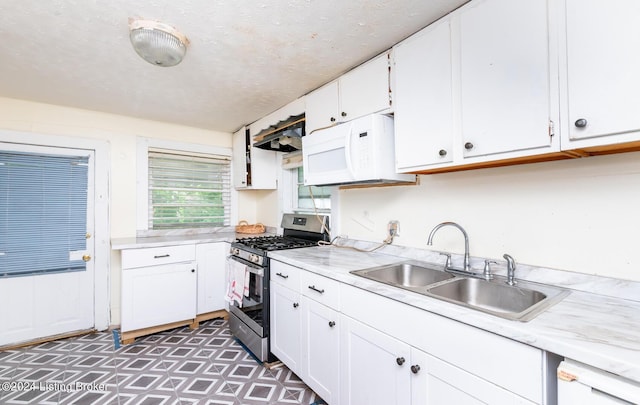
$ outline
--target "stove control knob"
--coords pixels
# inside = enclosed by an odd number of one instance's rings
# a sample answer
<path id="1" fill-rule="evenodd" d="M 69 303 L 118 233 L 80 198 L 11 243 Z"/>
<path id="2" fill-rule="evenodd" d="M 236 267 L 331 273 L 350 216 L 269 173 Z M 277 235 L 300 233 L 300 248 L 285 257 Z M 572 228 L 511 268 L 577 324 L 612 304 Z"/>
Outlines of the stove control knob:
<path id="1" fill-rule="evenodd" d="M 252 263 L 259 263 L 260 259 L 258 255 L 252 254 L 249 258 Z"/>
<path id="2" fill-rule="evenodd" d="M 231 248 L 230 254 L 231 253 L 233 255 L 239 255 L 240 250 L 238 249 L 240 248 Z"/>

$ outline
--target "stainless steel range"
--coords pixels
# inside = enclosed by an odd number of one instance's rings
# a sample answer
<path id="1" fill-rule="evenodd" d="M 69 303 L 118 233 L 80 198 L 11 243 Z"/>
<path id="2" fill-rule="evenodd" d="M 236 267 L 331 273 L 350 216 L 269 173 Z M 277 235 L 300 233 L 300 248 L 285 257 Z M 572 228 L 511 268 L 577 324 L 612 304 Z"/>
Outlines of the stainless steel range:
<path id="1" fill-rule="evenodd" d="M 275 356 L 271 353 L 269 339 L 270 319 L 269 315 L 270 295 L 269 281 L 270 277 L 268 251 L 300 248 L 314 246 L 321 240 L 328 241 L 328 217 L 305 214 L 284 214 L 282 220 L 283 235 L 251 237 L 237 239 L 231 246 L 229 260 L 235 262 L 234 266 L 241 266 L 248 275 L 245 279 L 244 292 L 238 300 L 229 304 L 229 323 L 232 334 L 240 340 L 260 361 L 271 362 L 276 360 Z"/>

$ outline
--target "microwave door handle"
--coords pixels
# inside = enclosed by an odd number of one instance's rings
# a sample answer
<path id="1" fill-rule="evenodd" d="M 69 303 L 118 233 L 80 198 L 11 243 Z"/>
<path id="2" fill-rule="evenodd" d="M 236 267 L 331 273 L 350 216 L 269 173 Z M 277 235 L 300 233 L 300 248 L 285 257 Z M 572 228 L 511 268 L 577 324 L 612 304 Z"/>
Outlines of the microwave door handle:
<path id="1" fill-rule="evenodd" d="M 345 158 L 348 172 L 354 180 L 356 176 L 354 174 L 352 162 L 351 148 L 351 144 L 353 139 L 353 126 L 350 122 L 349 134 L 346 140 L 345 148 Z"/>

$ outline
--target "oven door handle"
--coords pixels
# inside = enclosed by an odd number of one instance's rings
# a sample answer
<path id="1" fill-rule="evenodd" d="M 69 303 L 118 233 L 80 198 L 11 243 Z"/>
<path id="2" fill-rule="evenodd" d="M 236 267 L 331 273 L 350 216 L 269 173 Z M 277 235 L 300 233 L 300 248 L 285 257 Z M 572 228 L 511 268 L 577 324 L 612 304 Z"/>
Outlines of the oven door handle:
<path id="1" fill-rule="evenodd" d="M 265 276 L 264 275 L 264 268 L 255 264 L 246 261 L 240 258 L 232 256 L 228 256 L 227 260 L 232 260 L 240 263 L 246 266 L 248 271 L 261 277 Z"/>

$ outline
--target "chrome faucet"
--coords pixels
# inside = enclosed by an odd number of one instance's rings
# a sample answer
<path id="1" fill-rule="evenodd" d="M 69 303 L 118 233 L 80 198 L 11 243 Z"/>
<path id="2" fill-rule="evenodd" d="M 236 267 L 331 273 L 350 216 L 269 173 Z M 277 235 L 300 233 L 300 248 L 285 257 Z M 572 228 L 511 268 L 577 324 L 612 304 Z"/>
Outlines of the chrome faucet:
<path id="1" fill-rule="evenodd" d="M 511 286 L 515 286 L 517 283 L 514 276 L 515 274 L 516 265 L 515 261 L 512 256 L 508 255 L 509 254 L 504 254 L 503 257 L 507 262 L 507 279 L 506 283 Z"/>
<path id="2" fill-rule="evenodd" d="M 428 238 L 427 245 L 432 245 L 432 241 L 433 237 L 437 230 L 445 226 L 452 226 L 460 230 L 463 234 L 465 243 L 464 264 L 464 272 L 472 273 L 470 265 L 469 250 L 469 239 L 467 234 L 465 230 L 461 226 L 454 222 L 442 222 L 434 227 L 431 231 Z M 447 265 L 447 270 L 456 270 L 461 271 L 458 269 L 454 269 Z"/>

